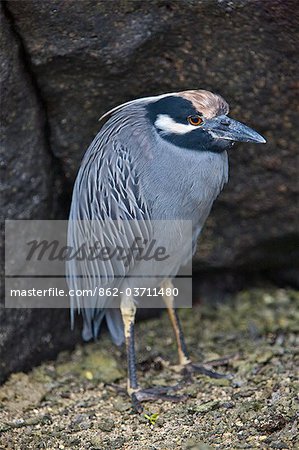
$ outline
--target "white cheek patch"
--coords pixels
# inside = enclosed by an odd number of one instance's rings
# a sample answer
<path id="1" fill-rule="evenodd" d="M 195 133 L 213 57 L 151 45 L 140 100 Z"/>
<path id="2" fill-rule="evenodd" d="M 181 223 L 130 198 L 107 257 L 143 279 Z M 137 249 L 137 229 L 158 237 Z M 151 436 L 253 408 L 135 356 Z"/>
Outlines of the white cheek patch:
<path id="1" fill-rule="evenodd" d="M 194 130 L 196 127 L 190 124 L 184 124 L 175 122 L 171 117 L 165 114 L 159 114 L 155 122 L 155 126 L 163 132 L 167 134 L 173 133 L 176 134 L 185 134 Z"/>

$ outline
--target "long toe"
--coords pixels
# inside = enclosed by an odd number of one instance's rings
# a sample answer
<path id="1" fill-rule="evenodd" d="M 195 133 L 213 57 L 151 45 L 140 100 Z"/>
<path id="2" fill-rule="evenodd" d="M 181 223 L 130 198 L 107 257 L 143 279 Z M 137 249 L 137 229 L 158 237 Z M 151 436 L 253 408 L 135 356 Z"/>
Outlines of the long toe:
<path id="1" fill-rule="evenodd" d="M 232 377 L 231 375 L 223 374 L 224 373 L 219 373 L 206 367 L 207 366 L 191 363 L 187 363 L 183 368 L 182 373 L 186 376 L 184 377 L 189 377 L 194 373 L 199 373 L 207 376 L 211 378 L 218 379 L 222 378 L 231 379 Z"/>
<path id="2" fill-rule="evenodd" d="M 173 392 L 180 389 L 180 386 L 176 386 L 168 387 L 157 387 L 145 389 L 140 389 L 132 393 L 131 396 L 133 408 L 139 413 L 143 413 L 144 409 L 141 402 L 146 401 L 154 401 L 158 400 L 174 402 L 178 402 L 183 401 L 187 399 L 187 395 L 172 395 L 167 392 Z"/>

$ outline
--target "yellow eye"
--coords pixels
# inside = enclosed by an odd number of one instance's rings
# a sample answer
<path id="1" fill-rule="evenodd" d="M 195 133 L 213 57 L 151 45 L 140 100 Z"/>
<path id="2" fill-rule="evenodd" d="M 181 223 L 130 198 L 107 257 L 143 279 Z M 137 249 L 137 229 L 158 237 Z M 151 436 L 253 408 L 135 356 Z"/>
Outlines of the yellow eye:
<path id="1" fill-rule="evenodd" d="M 188 116 L 188 121 L 191 125 L 196 126 L 202 125 L 204 121 L 203 118 L 198 115 L 191 115 L 193 116 Z"/>

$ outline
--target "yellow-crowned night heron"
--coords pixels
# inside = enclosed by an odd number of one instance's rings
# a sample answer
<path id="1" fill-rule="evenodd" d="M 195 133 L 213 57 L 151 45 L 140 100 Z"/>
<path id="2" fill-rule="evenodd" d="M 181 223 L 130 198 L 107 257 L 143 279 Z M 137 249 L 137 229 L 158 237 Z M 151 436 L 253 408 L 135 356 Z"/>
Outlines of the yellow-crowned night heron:
<path id="1" fill-rule="evenodd" d="M 133 221 L 138 223 L 138 231 L 147 243 L 152 235 L 163 243 L 171 243 L 173 253 L 169 263 L 169 276 L 173 277 L 186 257 L 182 232 L 172 221 L 183 219 L 192 221 L 193 239 L 195 244 L 214 201 L 228 179 L 228 161 L 227 152 L 236 141 L 266 143 L 265 139 L 247 126 L 228 117 L 228 104 L 219 96 L 205 90 L 194 90 L 137 99 L 116 107 L 102 117 L 100 130 L 85 154 L 74 187 L 70 216 L 68 238 L 69 244 L 76 246 L 87 239 L 94 240 L 98 232 L 103 242 L 107 242 L 113 247 L 121 246 L 131 241 Z M 68 263 L 68 280 L 70 287 L 78 290 L 87 286 L 91 288 L 116 288 L 122 292 L 119 309 L 111 308 L 112 296 L 100 294 L 95 289 L 92 298 L 78 294 L 73 300 L 72 309 L 82 309 L 84 321 L 83 338 L 87 340 L 97 336 L 102 319 L 105 318 L 114 342 L 119 345 L 126 340 L 128 368 L 128 392 L 138 410 L 142 410 L 140 401 L 157 397 L 177 400 L 179 396 L 169 396 L 163 388 L 142 390 L 137 383 L 135 363 L 134 336 L 134 322 L 137 300 L 133 295 L 124 295 L 124 287 L 142 286 L 145 280 L 136 276 L 143 273 L 143 260 L 133 258 L 128 265 L 122 260 L 79 258 Z M 163 295 L 176 336 L 180 364 L 190 371 L 201 371 L 213 377 L 218 375 L 190 362 L 172 295 Z M 161 285 L 166 288 L 172 286 L 170 277 L 158 278 L 152 277 L 145 279 L 148 287 Z M 150 226 L 154 221 L 169 220 L 168 227 Z M 99 228 L 90 225 L 86 228 L 81 223 L 98 224 Z M 110 220 L 117 225 L 106 226 Z"/>

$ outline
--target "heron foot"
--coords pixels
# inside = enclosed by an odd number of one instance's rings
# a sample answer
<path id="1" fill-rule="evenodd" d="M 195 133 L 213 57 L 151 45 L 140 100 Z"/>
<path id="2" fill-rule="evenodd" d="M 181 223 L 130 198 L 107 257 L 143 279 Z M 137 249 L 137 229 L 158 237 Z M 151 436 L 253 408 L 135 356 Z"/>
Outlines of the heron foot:
<path id="1" fill-rule="evenodd" d="M 144 409 L 141 402 L 146 401 L 153 401 L 158 400 L 174 402 L 178 402 L 186 400 L 188 397 L 185 395 L 169 395 L 168 392 L 175 392 L 181 388 L 180 384 L 175 386 L 165 387 L 156 387 L 143 389 L 139 389 L 131 393 L 131 397 L 133 408 L 137 413 L 143 413 Z"/>

